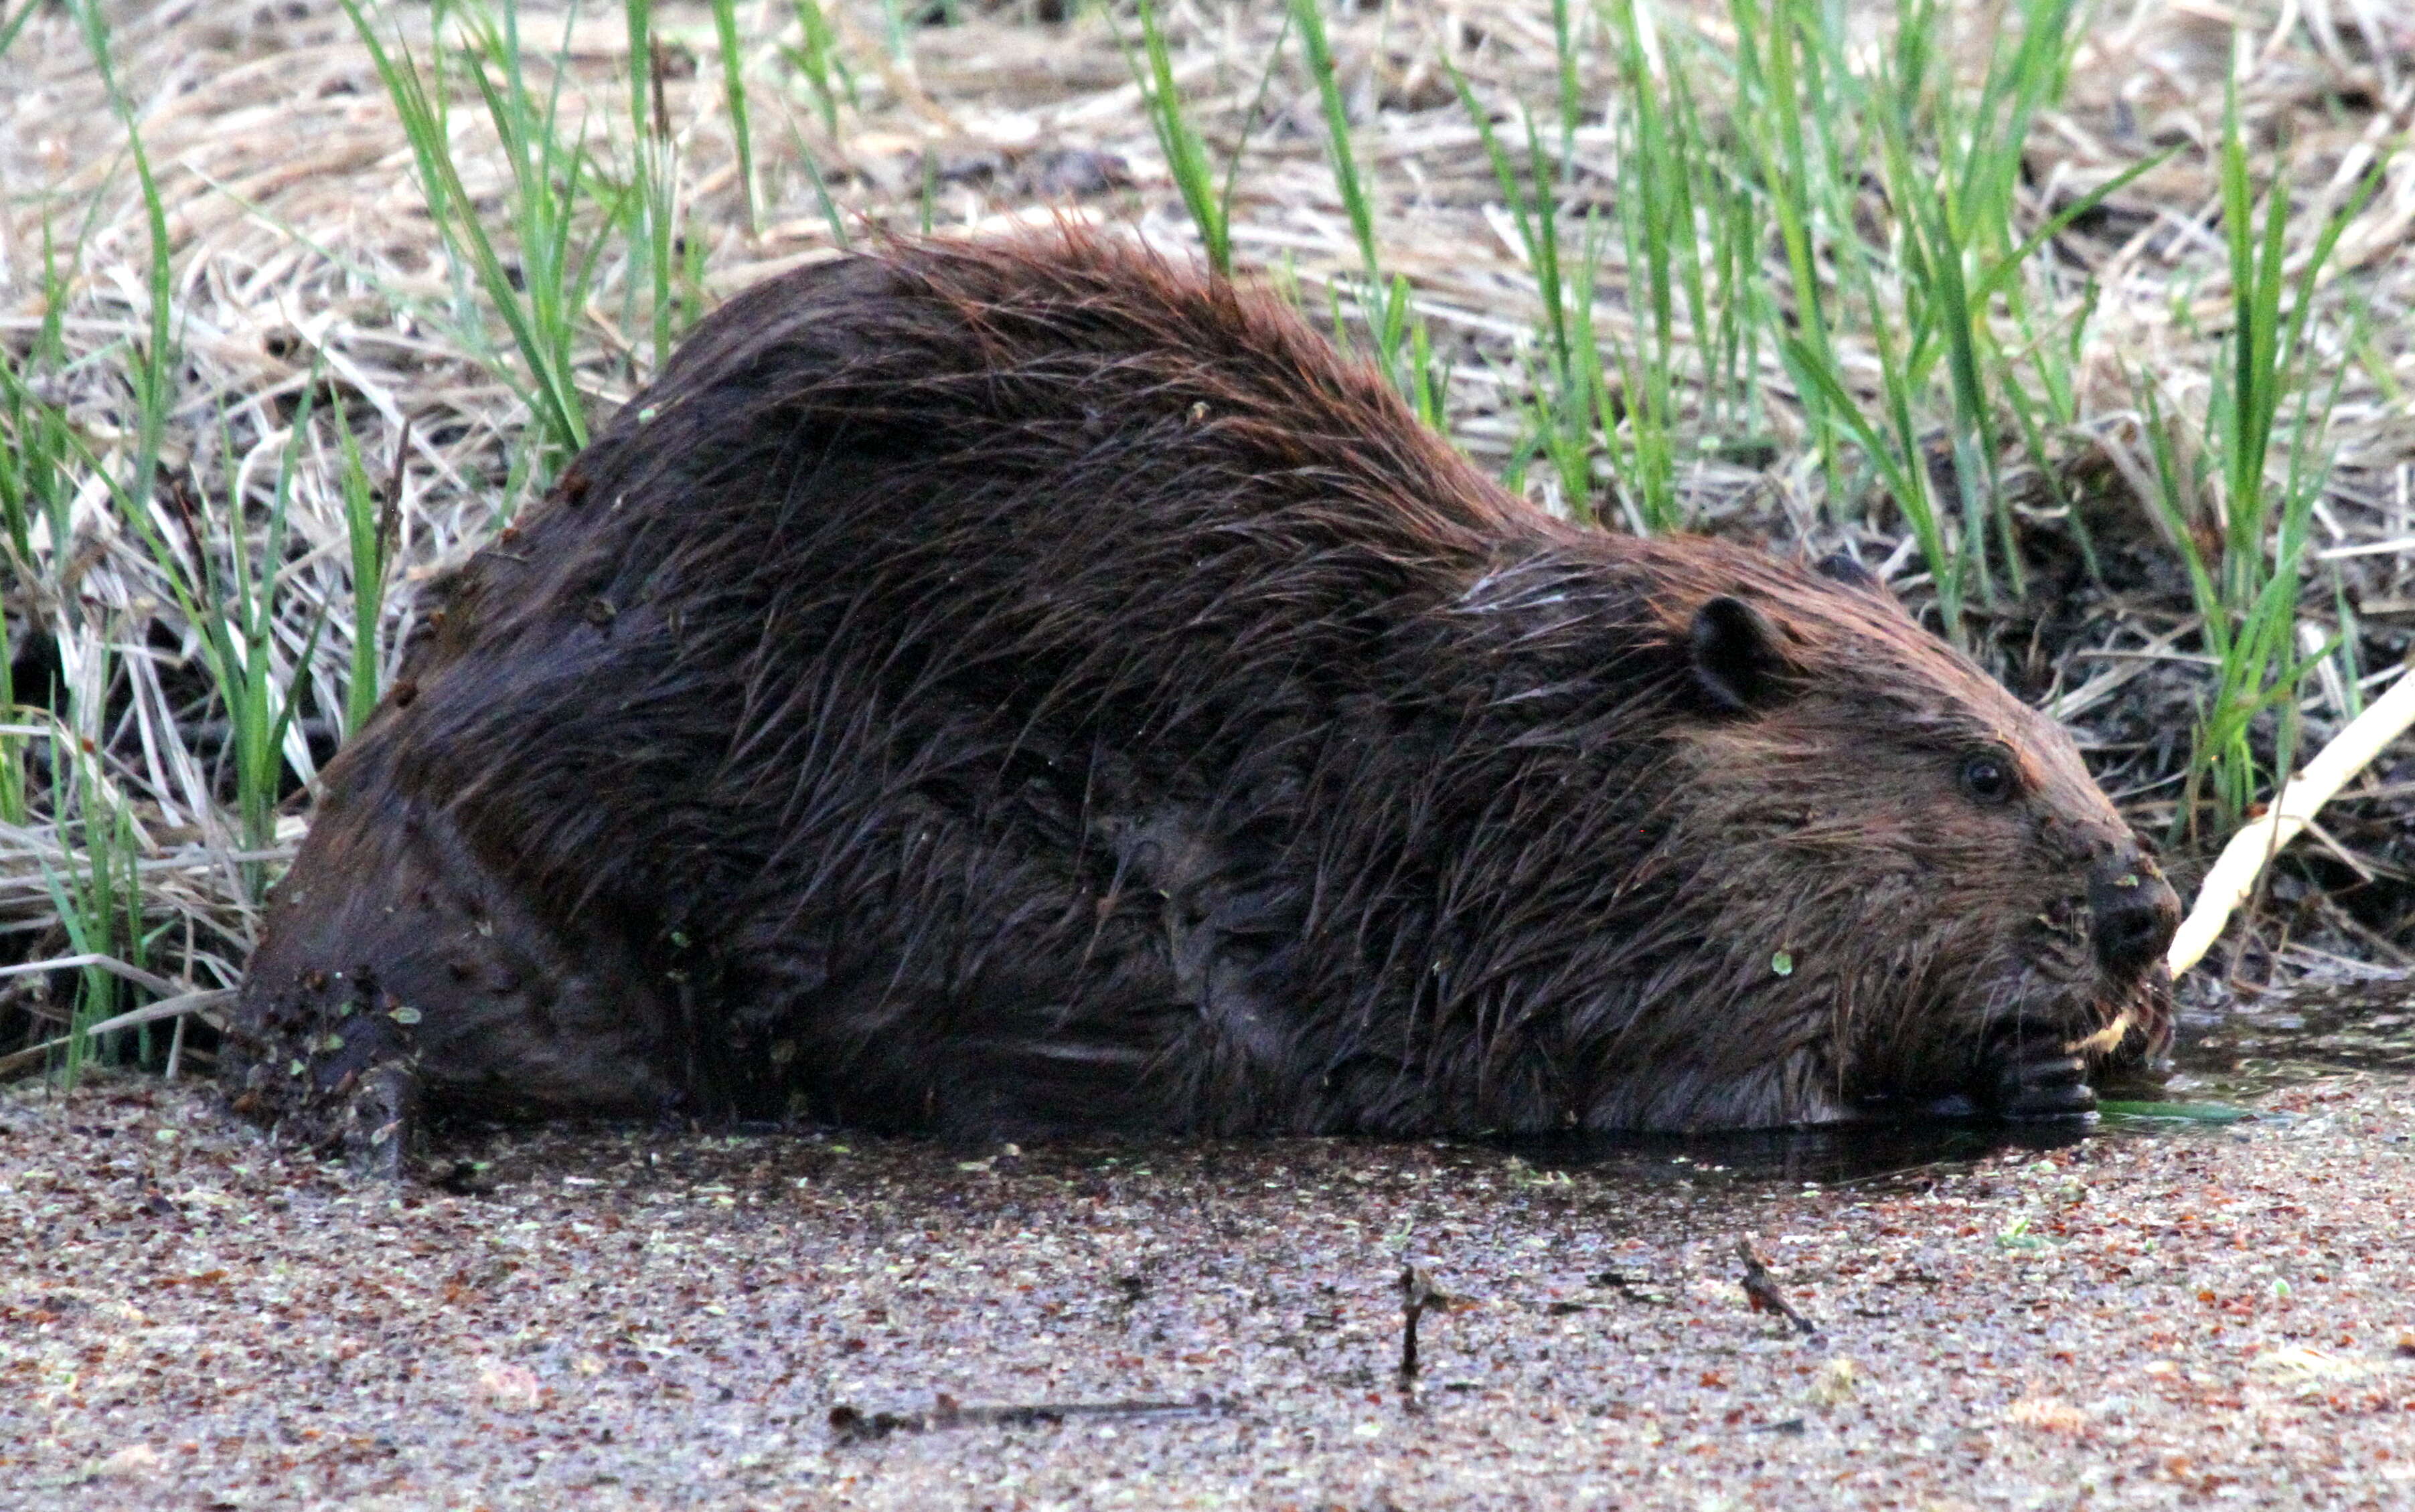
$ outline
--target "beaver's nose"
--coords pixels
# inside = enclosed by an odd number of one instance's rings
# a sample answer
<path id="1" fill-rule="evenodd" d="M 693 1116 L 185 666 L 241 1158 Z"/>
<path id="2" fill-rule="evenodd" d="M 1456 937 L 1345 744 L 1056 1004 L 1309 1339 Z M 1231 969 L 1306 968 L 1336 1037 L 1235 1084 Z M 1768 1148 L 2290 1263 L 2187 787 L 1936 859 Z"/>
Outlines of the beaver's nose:
<path id="1" fill-rule="evenodd" d="M 2165 953 L 2178 927 L 2182 912 L 2179 898 L 2152 859 L 2135 851 L 2099 861 L 2092 870 L 2089 888 L 2094 949 L 2102 966 L 2117 976 L 2131 977 L 2141 973 Z"/>

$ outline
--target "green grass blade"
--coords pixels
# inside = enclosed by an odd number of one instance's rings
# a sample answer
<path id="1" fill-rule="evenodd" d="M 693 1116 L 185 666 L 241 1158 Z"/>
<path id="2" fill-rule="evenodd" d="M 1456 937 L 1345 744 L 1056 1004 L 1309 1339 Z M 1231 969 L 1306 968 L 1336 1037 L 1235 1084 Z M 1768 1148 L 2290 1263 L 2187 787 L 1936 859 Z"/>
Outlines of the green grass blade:
<path id="1" fill-rule="evenodd" d="M 721 62 L 725 100 L 730 118 L 746 229 L 751 235 L 759 231 L 755 169 L 746 86 L 743 76 L 744 58 L 735 11 L 735 0 L 711 0 Z"/>

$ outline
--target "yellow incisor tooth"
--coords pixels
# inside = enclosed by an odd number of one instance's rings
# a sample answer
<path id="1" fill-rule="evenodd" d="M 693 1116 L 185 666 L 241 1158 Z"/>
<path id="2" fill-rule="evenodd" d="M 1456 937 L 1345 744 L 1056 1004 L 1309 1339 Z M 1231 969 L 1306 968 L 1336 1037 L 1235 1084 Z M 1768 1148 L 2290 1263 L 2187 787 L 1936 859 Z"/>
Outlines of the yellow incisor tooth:
<path id="1" fill-rule="evenodd" d="M 2105 1027 L 2092 1035 L 2065 1045 L 2065 1053 L 2091 1056 L 2110 1052 L 2119 1046 L 2130 1026 L 2132 1016 L 2131 1010 L 2123 1009 Z"/>

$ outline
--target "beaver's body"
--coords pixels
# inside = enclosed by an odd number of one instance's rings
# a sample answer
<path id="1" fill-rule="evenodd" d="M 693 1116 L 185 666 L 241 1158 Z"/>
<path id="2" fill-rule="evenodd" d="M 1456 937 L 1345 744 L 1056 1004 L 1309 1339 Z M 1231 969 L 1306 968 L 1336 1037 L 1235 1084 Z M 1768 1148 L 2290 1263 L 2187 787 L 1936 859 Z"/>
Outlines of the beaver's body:
<path id="1" fill-rule="evenodd" d="M 2173 900 L 2059 731 L 1912 623 L 1878 590 L 1709 541 L 1644 541 L 1564 526 L 1492 486 L 1278 305 L 1088 240 L 917 247 L 789 274 L 719 310 L 515 533 L 468 566 L 381 711 L 338 764 L 248 981 L 229 1057 L 239 1102 L 305 1136 L 390 1153 L 421 1099 L 492 1112 L 811 1115 L 946 1130 L 1409 1131 L 1769 1125 L 1965 1092 L 2021 1109 L 2084 1106 L 2077 1041 L 2160 1036 Z"/>

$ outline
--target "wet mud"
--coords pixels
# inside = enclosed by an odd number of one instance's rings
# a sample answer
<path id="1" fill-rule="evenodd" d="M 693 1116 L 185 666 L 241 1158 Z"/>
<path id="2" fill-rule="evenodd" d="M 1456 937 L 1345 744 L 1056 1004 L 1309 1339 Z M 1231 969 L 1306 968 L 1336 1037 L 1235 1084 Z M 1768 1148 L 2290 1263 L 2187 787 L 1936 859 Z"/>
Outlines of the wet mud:
<path id="1" fill-rule="evenodd" d="M 272 1148 L 195 1091 L 128 1080 L 0 1097 L 0 1502 L 13 1506 L 1388 1507 L 2183 1506 L 2228 1496 L 2258 1505 L 2404 1506 L 2415 1498 L 2414 1086 L 2369 994 L 2361 1006 L 2258 1003 L 2191 1026 L 2170 1097 L 2244 1099 L 2252 1120 L 2125 1116 L 2053 1130 L 1920 1129 L 1572 1146 L 1327 1141 L 971 1147 L 830 1132 L 722 1135 L 607 1127 L 453 1130 L 432 1180 L 399 1190 Z M 1417 1312 L 1417 1374 L 1401 1371 L 1408 1313 Z"/>

